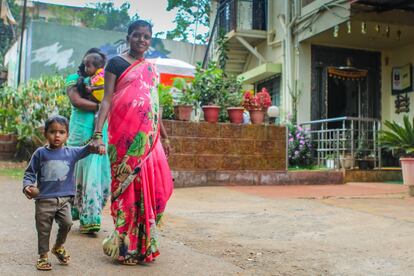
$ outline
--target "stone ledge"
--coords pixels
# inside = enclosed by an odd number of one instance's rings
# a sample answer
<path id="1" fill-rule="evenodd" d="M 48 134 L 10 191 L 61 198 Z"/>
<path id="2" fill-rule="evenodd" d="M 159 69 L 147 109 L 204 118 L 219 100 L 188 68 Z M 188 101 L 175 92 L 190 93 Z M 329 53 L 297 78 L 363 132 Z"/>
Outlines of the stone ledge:
<path id="1" fill-rule="evenodd" d="M 369 170 L 345 170 L 344 174 L 345 182 L 373 182 L 396 181 L 402 181 L 402 173 L 401 169 L 397 168 L 395 169 L 383 169 L 377 170 L 379 169 Z"/>
<path id="2" fill-rule="evenodd" d="M 249 185 L 307 185 L 340 184 L 344 184 L 344 174 L 340 171 L 305 171 L 297 172 L 275 171 L 260 171 L 251 170 L 247 171 L 173 171 L 173 175 L 175 182 L 175 187 L 213 186 Z"/>

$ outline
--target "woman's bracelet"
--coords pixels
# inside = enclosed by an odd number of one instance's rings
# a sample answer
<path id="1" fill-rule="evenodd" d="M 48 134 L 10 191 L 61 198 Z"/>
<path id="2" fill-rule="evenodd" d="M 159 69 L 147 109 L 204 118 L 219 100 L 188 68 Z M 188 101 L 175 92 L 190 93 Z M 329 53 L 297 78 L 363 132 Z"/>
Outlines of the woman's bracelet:
<path id="1" fill-rule="evenodd" d="M 100 104 L 98 103 L 96 103 L 97 105 L 96 111 L 99 111 L 100 107 Z"/>
<path id="2" fill-rule="evenodd" d="M 169 145 L 170 143 L 170 141 L 167 137 L 165 140 L 164 138 L 164 143 Z"/>
<path id="3" fill-rule="evenodd" d="M 102 132 L 95 132 L 92 137 L 92 139 L 102 139 L 103 137 Z"/>

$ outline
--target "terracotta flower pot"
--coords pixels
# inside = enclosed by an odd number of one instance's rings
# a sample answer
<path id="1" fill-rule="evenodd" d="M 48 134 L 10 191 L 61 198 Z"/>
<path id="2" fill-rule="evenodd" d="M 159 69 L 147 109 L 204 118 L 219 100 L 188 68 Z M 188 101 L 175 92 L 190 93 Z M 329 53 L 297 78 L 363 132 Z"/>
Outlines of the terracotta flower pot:
<path id="1" fill-rule="evenodd" d="M 239 124 L 243 123 L 243 116 L 244 108 L 240 107 L 229 107 L 228 109 L 227 107 L 228 116 L 229 114 L 229 119 L 231 123 Z"/>
<path id="2" fill-rule="evenodd" d="M 206 106 L 202 106 L 202 107 L 204 114 L 204 120 L 207 122 L 213 123 L 217 123 L 219 118 L 220 108 L 221 107 L 213 105 L 210 105 Z"/>
<path id="3" fill-rule="evenodd" d="M 191 114 L 193 110 L 193 106 L 191 105 L 177 105 L 175 106 L 174 107 L 174 116 L 176 120 L 185 121 L 190 121 L 191 117 Z"/>
<path id="4" fill-rule="evenodd" d="M 249 110 L 250 118 L 252 124 L 263 124 L 265 116 L 265 111 L 263 110 Z"/>
<path id="5" fill-rule="evenodd" d="M 13 159 L 16 153 L 17 149 L 17 136 L 12 134 L 0 134 L 0 160 L 6 160 Z"/>
<path id="6" fill-rule="evenodd" d="M 404 185 L 413 186 L 414 186 L 414 158 L 400 158 L 402 170 L 403 179 Z"/>

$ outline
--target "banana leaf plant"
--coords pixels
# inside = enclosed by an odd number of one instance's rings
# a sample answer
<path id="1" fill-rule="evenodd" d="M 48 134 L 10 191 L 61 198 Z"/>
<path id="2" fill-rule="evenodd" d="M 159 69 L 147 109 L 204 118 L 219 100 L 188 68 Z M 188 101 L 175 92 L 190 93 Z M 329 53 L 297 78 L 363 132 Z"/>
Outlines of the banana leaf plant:
<path id="1" fill-rule="evenodd" d="M 410 121 L 409 117 L 406 114 L 403 118 L 403 124 L 400 124 L 394 121 L 385 121 L 384 125 L 388 128 L 380 131 L 379 135 L 379 139 L 380 145 L 384 148 L 390 149 L 395 153 L 401 154 L 403 156 L 410 157 L 414 157 L 414 118 Z"/>

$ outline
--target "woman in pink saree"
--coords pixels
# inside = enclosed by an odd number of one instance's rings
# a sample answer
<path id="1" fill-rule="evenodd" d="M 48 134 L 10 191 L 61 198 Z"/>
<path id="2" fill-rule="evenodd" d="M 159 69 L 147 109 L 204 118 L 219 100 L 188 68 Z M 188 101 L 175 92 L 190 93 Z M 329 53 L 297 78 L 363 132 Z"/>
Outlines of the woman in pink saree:
<path id="1" fill-rule="evenodd" d="M 139 20 L 134 22 L 129 26 L 127 40 L 129 44 L 129 51 L 110 60 L 105 69 L 105 94 L 96 123 L 93 143 L 101 153 L 106 152 L 101 140 L 101 129 L 107 117 L 109 142 L 108 151 L 110 157 L 112 178 L 111 189 L 112 196 L 111 213 L 115 224 L 115 228 L 111 235 L 103 241 L 104 252 L 124 264 L 134 265 L 140 262 L 152 262 L 159 254 L 157 243 L 157 225 L 163 213 L 173 188 L 173 181 L 166 157 L 169 152 L 168 138 L 162 124 L 159 112 L 158 93 L 157 89 L 158 77 L 155 67 L 144 59 L 144 54 L 150 44 L 152 32 L 151 25 L 145 21 Z M 160 136 L 167 142 L 163 149 Z"/>

